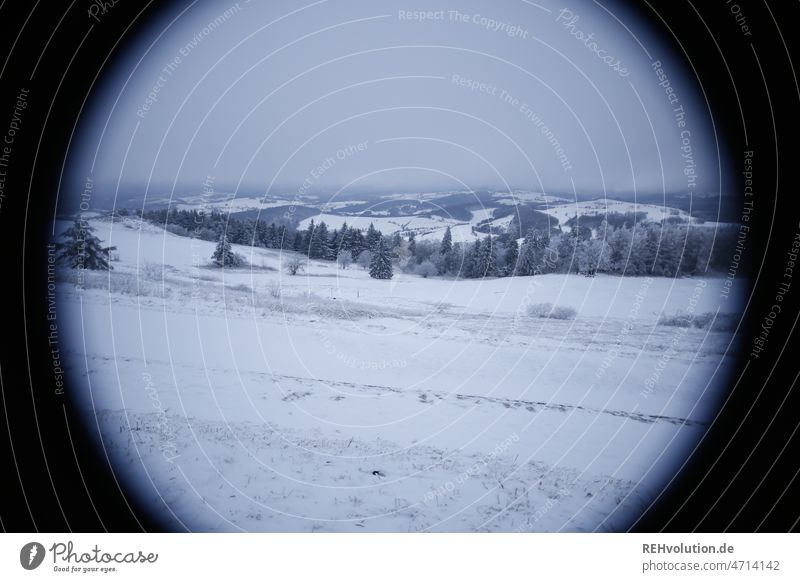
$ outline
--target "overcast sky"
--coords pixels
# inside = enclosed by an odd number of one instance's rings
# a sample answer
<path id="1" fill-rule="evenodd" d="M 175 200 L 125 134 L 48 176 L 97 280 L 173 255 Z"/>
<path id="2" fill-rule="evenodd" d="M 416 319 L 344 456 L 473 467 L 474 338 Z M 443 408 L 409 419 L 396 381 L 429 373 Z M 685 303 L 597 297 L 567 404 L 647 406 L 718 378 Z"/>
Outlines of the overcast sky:
<path id="1" fill-rule="evenodd" d="M 604 192 L 719 191 L 717 152 L 706 106 L 680 61 L 669 56 L 638 21 L 615 7 L 614 17 L 590 1 L 569 2 L 571 14 L 554 2 L 499 1 L 417 2 L 372 1 L 266 2 L 189 2 L 170 13 L 131 50 L 125 65 L 108 75 L 91 112 L 87 113 L 70 162 L 76 189 L 89 174 L 101 185 L 123 184 L 123 192 L 148 187 L 151 194 L 199 189 L 210 176 L 219 190 L 263 194 L 269 190 L 331 193 L 339 189 L 417 190 L 520 187 L 556 193 L 571 190 Z M 661 61 L 666 79 L 658 77 L 651 62 Z M 673 109 L 683 106 L 686 117 L 678 119 Z M 422 22 L 413 11 L 429 11 Z M 667 85 L 675 92 L 669 104 Z"/>

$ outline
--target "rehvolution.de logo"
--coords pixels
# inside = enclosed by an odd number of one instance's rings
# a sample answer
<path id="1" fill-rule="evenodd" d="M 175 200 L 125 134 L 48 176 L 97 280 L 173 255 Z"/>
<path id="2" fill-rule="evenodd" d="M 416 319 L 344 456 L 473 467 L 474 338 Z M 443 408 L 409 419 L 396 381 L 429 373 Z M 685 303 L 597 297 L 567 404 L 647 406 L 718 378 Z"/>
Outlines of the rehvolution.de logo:
<path id="1" fill-rule="evenodd" d="M 44 546 L 37 542 L 30 542 L 23 546 L 20 552 L 20 562 L 23 568 L 27 570 L 33 570 L 40 566 L 44 559 L 46 552 Z"/>

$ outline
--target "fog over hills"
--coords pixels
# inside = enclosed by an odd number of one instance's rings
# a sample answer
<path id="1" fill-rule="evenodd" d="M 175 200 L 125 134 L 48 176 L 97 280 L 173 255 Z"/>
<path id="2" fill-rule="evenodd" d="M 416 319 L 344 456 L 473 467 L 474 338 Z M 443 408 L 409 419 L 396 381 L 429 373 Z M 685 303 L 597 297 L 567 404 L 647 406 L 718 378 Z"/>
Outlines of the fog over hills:
<path id="1" fill-rule="evenodd" d="M 289 1 L 228 5 L 212 2 L 193 5 L 181 13 L 168 14 L 97 87 L 74 141 L 60 198 L 64 210 L 74 207 L 87 178 L 95 182 L 92 204 L 101 208 L 130 197 L 178 198 L 203 192 L 208 181 L 214 193 L 234 192 L 238 198 L 284 195 L 313 196 L 340 201 L 372 194 L 525 189 L 580 201 L 608 197 L 632 201 L 643 195 L 726 193 L 724 166 L 706 105 L 687 68 L 622 6 L 612 13 L 588 1 L 567 9 L 549 0 L 537 3 L 466 1 L 453 10 L 381 0 L 374 2 L 319 2 L 301 9 Z"/>

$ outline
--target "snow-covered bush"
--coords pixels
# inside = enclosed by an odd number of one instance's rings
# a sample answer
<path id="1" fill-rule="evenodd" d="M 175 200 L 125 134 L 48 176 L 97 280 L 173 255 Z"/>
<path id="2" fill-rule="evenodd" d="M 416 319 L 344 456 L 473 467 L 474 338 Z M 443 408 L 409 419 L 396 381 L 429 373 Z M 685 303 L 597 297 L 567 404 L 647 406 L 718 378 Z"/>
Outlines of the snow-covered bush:
<path id="1" fill-rule="evenodd" d="M 286 260 L 285 264 L 285 268 L 289 275 L 293 276 L 298 274 L 302 272 L 304 268 L 304 261 L 297 257 L 291 257 Z"/>
<path id="2" fill-rule="evenodd" d="M 702 328 L 707 328 L 711 323 L 714 319 L 714 314 L 710 312 L 703 312 L 705 313 L 695 314 L 692 322 L 695 327 Z"/>
<path id="3" fill-rule="evenodd" d="M 148 261 L 144 261 L 139 264 L 139 276 L 144 279 L 154 281 L 160 281 L 163 276 L 163 266 L 164 265 Z"/>
<path id="4" fill-rule="evenodd" d="M 274 282 L 269 286 L 267 290 L 270 297 L 274 299 L 280 299 L 282 294 L 282 289 L 280 283 Z"/>
<path id="5" fill-rule="evenodd" d="M 427 260 L 416 266 L 414 273 L 424 278 L 436 275 L 438 270 L 435 264 L 431 260 Z"/>
<path id="6" fill-rule="evenodd" d="M 63 269 L 58 280 L 71 283 L 85 290 L 96 289 L 111 293 L 116 293 L 133 296 L 149 296 L 163 298 L 171 295 L 171 288 L 163 285 L 159 282 L 155 283 L 147 281 L 132 273 L 106 272 L 69 270 Z"/>
<path id="7" fill-rule="evenodd" d="M 688 328 L 692 326 L 692 315 L 681 310 L 671 315 L 662 314 L 659 319 L 659 325 L 683 328 Z"/>
<path id="8" fill-rule="evenodd" d="M 574 308 L 567 306 L 555 306 L 550 313 L 549 316 L 550 319 L 571 320 L 575 318 L 577 314 L 576 310 Z"/>
<path id="9" fill-rule="evenodd" d="M 740 319 L 737 315 L 728 313 L 717 313 L 716 319 L 713 312 L 705 312 L 697 314 L 690 313 L 683 310 L 678 310 L 675 314 L 669 315 L 662 314 L 659 319 L 659 325 L 674 327 L 685 328 L 694 327 L 700 329 L 706 329 L 710 327 L 714 331 L 734 331 Z"/>
<path id="10" fill-rule="evenodd" d="M 336 259 L 338 266 L 344 270 L 347 269 L 349 265 L 353 263 L 352 257 L 352 253 L 348 250 L 340 250 L 337 255 Z"/>
<path id="11" fill-rule="evenodd" d="M 367 250 L 361 252 L 358 256 L 356 260 L 357 264 L 365 270 L 369 269 L 372 258 L 372 253 Z"/>
<path id="12" fill-rule="evenodd" d="M 533 304 L 528 307 L 527 312 L 528 316 L 532 317 L 565 320 L 571 320 L 575 318 L 577 314 L 576 310 L 574 308 L 567 306 L 553 306 L 552 303 L 547 302 L 543 303 Z"/>

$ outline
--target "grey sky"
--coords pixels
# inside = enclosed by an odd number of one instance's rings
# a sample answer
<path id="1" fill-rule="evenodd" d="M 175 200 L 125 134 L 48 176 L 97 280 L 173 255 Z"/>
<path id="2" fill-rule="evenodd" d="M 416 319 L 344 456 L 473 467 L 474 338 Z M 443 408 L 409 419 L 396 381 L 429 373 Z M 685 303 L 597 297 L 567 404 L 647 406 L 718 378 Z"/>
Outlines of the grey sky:
<path id="1" fill-rule="evenodd" d="M 329 193 L 342 186 L 399 190 L 521 187 L 552 192 L 576 189 L 601 193 L 671 191 L 698 192 L 719 191 L 717 154 L 705 105 L 675 60 L 649 36 L 649 31 L 622 11 L 613 13 L 630 31 L 594 3 L 576 0 L 566 5 L 548 1 L 371 2 L 325 1 L 305 5 L 297 1 L 195 3 L 170 25 L 177 12 L 168 15 L 103 87 L 104 101 L 88 116 L 77 155 L 73 157 L 76 187 L 90 174 L 103 185 L 146 186 L 159 195 L 176 183 L 176 192 L 198 189 L 209 175 L 221 191 L 293 191 L 306 184 L 308 192 Z M 651 63 L 662 61 L 661 80 Z M 683 118 L 676 117 L 674 107 L 686 110 Z M 428 11 L 423 21 L 413 11 Z M 669 104 L 668 87 L 675 91 Z"/>

